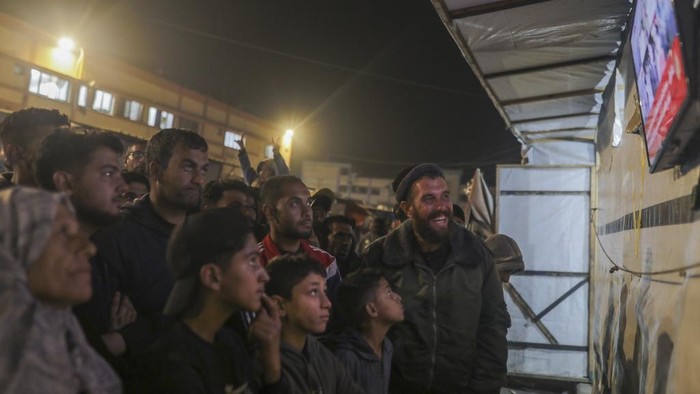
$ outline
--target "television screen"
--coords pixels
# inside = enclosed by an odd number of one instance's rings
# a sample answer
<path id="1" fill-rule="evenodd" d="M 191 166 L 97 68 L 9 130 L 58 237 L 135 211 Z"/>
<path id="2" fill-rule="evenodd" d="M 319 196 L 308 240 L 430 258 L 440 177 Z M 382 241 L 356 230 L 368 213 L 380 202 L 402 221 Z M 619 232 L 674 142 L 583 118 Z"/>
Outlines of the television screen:
<path id="1" fill-rule="evenodd" d="M 673 0 L 637 0 L 630 39 L 639 98 L 649 163 L 653 169 L 656 165 L 659 154 L 672 126 L 677 119 L 688 96 L 688 82 L 682 50 L 682 45 Z"/>

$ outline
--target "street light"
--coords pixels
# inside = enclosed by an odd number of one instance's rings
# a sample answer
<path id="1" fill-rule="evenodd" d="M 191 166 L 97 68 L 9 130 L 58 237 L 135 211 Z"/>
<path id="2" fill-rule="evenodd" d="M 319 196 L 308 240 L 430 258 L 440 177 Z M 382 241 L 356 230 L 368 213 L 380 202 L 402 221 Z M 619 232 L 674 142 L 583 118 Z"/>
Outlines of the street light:
<path id="1" fill-rule="evenodd" d="M 58 43 L 58 47 L 66 51 L 73 51 L 75 48 L 75 41 L 68 37 L 63 37 L 59 39 Z"/>
<path id="2" fill-rule="evenodd" d="M 57 46 L 51 49 L 51 64 L 56 71 L 73 76 L 75 78 L 81 78 L 82 74 L 84 57 L 84 52 L 82 48 L 77 46 L 74 40 L 68 37 L 62 37 L 57 41 Z"/>
<path id="3" fill-rule="evenodd" d="M 282 140 L 281 154 L 289 166 L 291 161 L 292 142 L 294 134 L 294 130 L 290 129 L 287 129 L 284 134 Z"/>
<path id="4" fill-rule="evenodd" d="M 287 129 L 285 132 L 283 139 L 283 145 L 290 146 L 291 146 L 292 140 L 294 134 L 294 130 L 290 129 Z"/>

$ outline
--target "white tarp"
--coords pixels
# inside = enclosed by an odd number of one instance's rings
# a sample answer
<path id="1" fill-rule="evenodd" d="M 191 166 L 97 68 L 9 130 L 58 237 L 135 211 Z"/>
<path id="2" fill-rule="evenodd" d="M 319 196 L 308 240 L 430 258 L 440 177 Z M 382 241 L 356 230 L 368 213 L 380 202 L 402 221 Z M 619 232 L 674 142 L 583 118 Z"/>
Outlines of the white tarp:
<path id="1" fill-rule="evenodd" d="M 522 311 L 522 306 L 506 291 L 506 300 L 513 324 L 507 336 L 510 343 L 508 369 L 510 373 L 577 378 L 588 377 L 588 283 L 589 261 L 590 167 L 498 166 L 497 231 L 513 238 L 519 244 L 527 272 L 510 277 L 510 284 L 519 294 L 535 315 L 543 314 L 539 320 L 548 333 L 535 323 L 535 319 Z M 551 350 L 537 346 L 552 346 Z"/>
<path id="2" fill-rule="evenodd" d="M 431 0 L 484 87 L 488 91 L 511 131 L 527 146 L 538 145 L 553 140 L 592 139 L 602 101 L 602 93 L 612 74 L 623 27 L 630 9 L 630 0 L 558 0 L 527 2 L 506 2 L 498 0 Z M 583 151 L 578 157 L 589 157 L 589 148 L 584 145 L 571 145 Z M 547 135 L 527 133 L 534 131 L 556 131 Z M 571 163 L 572 161 L 557 162 L 549 160 L 552 164 Z M 576 159 L 573 163 L 591 162 Z M 527 124 L 518 121 L 529 120 Z"/>
<path id="3" fill-rule="evenodd" d="M 528 162 L 533 165 L 593 165 L 595 162 L 595 153 L 594 144 L 590 142 L 556 141 L 550 141 L 531 145 L 528 154 Z"/>

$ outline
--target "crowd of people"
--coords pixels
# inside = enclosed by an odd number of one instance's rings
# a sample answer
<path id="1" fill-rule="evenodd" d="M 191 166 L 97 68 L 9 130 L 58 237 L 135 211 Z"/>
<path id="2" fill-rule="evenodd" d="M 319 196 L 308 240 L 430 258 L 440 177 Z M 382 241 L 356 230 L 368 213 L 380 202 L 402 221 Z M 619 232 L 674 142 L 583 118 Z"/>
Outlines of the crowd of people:
<path id="1" fill-rule="evenodd" d="M 508 317 L 494 257 L 485 243 L 453 218 L 453 202 L 440 167 L 423 162 L 399 173 L 394 184 L 401 221 L 394 230 L 380 220 L 360 243 L 353 218 L 330 214 L 333 193 L 311 193 L 302 180 L 290 173 L 279 152 L 253 169 L 241 139 L 239 156 L 244 177 L 207 181 L 208 142 L 193 130 L 162 129 L 148 141 L 124 148 L 119 138 L 112 133 L 71 128 L 69 119 L 54 109 L 28 108 L 9 115 L 0 126 L 0 137 L 11 172 L 0 176 L 0 392 L 248 393 L 253 392 L 308 393 L 498 393 L 506 375 Z"/>

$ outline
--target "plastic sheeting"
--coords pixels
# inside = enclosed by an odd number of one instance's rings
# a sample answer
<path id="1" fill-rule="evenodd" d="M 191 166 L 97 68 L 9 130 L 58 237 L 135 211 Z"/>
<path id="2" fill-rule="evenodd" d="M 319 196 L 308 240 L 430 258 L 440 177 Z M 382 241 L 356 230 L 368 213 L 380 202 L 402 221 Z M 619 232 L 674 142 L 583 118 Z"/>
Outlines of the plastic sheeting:
<path id="1" fill-rule="evenodd" d="M 601 80 L 601 70 L 606 70 L 614 68 L 614 61 L 604 60 L 590 63 L 544 70 L 542 71 L 498 77 L 489 79 L 489 83 L 502 102 L 527 97 L 548 95 L 560 93 L 564 91 L 578 91 L 592 88 L 602 91 L 609 80 L 609 74 L 605 74 Z"/>
<path id="2" fill-rule="evenodd" d="M 517 121 L 535 118 L 559 116 L 566 116 L 570 114 L 581 113 L 596 112 L 600 111 L 602 100 L 601 94 L 590 94 L 592 95 L 579 96 L 567 98 L 544 100 L 536 102 L 508 105 L 503 108 L 511 120 Z M 561 120 L 565 123 L 567 121 Z"/>
<path id="3" fill-rule="evenodd" d="M 528 152 L 528 159 L 530 164 L 537 165 L 591 165 L 595 163 L 595 152 L 593 143 L 581 142 L 555 141 L 557 142 L 550 142 L 534 144 Z"/>
<path id="4" fill-rule="evenodd" d="M 528 274 L 511 276 L 510 283 L 534 314 L 543 314 L 539 323 L 524 311 L 511 292 L 506 292 L 506 301 L 513 322 L 507 336 L 510 343 L 508 369 L 510 373 L 578 378 L 588 377 L 588 285 L 589 257 L 590 167 L 569 167 L 499 166 L 498 171 L 498 232 L 512 237 L 520 247 Z M 544 349 L 537 346 L 552 346 L 554 349 Z M 570 346 L 563 349 L 557 345 Z M 581 350 L 570 349 L 578 346 Z M 573 289 L 569 296 L 565 294 Z M 559 300 L 559 304 L 551 308 Z"/>
<path id="5" fill-rule="evenodd" d="M 553 0 L 535 3 L 474 0 L 432 0 L 464 53 L 514 135 L 527 146 L 538 145 L 553 140 L 592 139 L 593 131 L 582 131 L 581 127 L 595 127 L 602 100 L 602 92 L 613 72 L 614 61 L 621 39 L 621 33 L 631 6 L 631 0 Z M 573 161 L 557 155 L 546 155 L 547 162 L 555 165 L 575 163 L 590 163 L 589 147 L 585 145 L 570 145 L 581 149 Z M 533 131 L 557 131 L 551 135 L 528 134 Z M 525 125 L 521 120 L 533 120 Z M 566 159 L 558 162 L 553 158 Z M 551 128 L 553 120 L 557 125 Z"/>
<path id="6" fill-rule="evenodd" d="M 559 130 L 567 128 L 596 128 L 598 121 L 597 116 L 583 115 L 585 116 L 572 116 L 565 118 L 559 118 L 546 120 L 542 120 L 534 122 L 526 122 L 518 123 L 517 128 L 523 132 L 534 132 L 550 130 Z"/>
<path id="7" fill-rule="evenodd" d="M 621 0 L 553 0 L 547 2 L 539 3 L 456 20 L 455 22 L 471 51 L 485 74 L 603 55 L 615 53 L 619 44 L 621 28 L 629 11 L 629 1 Z"/>

